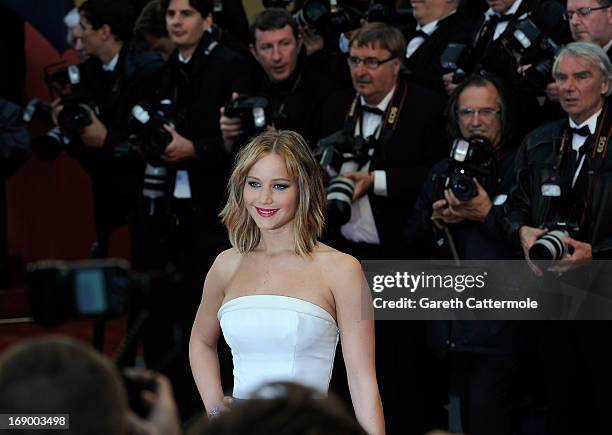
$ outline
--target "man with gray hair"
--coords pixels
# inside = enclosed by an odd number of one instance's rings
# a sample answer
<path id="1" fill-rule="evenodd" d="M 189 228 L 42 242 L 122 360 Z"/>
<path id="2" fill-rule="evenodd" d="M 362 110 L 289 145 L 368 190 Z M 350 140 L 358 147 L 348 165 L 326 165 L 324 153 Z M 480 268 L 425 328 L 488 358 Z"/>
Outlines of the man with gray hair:
<path id="1" fill-rule="evenodd" d="M 530 249 L 539 238 L 548 233 L 556 222 L 572 223 L 575 230 L 560 239 L 570 252 L 556 262 L 547 270 L 566 279 L 587 262 L 612 259 L 612 178 L 609 174 L 612 159 L 608 150 L 612 128 L 612 110 L 608 103 L 612 80 L 612 66 L 608 57 L 600 46 L 585 42 L 574 42 L 562 49 L 553 67 L 553 75 L 559 90 L 559 101 L 568 118 L 541 126 L 525 138 L 517 159 L 517 185 L 507 200 L 505 231 L 510 241 L 522 247 L 525 257 L 537 273 L 543 274 L 532 262 Z M 609 433 L 612 421 L 609 410 L 612 406 L 612 371 L 612 329 L 608 323 L 575 321 L 546 324 L 543 343 L 547 348 L 544 352 L 548 360 L 545 364 L 551 395 L 551 433 Z M 589 295 L 599 295 L 606 290 L 602 285 L 593 284 L 589 288 Z"/>

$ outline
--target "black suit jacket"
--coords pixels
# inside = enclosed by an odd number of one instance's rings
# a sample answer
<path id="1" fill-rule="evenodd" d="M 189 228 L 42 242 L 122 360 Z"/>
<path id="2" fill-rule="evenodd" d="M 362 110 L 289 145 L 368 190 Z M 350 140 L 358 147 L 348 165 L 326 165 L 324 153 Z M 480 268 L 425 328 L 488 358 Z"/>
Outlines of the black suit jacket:
<path id="1" fill-rule="evenodd" d="M 523 0 L 514 16 L 509 22 L 507 27 L 497 40 L 492 40 L 494 31 L 483 15 L 473 37 L 470 63 L 473 69 L 483 69 L 498 76 L 504 83 L 506 89 L 511 90 L 508 94 L 511 109 L 515 110 L 519 116 L 515 125 L 521 137 L 533 129 L 542 124 L 556 118 L 558 112 L 547 110 L 543 110 L 536 98 L 537 94 L 543 95 L 543 89 L 538 89 L 516 71 L 519 65 L 513 56 L 503 45 L 501 41 L 505 38 L 511 36 L 515 29 L 515 25 L 521 20 L 529 18 L 542 33 L 561 45 L 571 41 L 568 23 L 563 18 L 564 7 L 557 2 L 549 0 Z"/>
<path id="2" fill-rule="evenodd" d="M 397 252 L 401 243 L 402 227 L 407 218 L 408 211 L 412 208 L 430 167 L 448 153 L 443 134 L 443 121 L 444 98 L 431 91 L 401 77 L 395 92 L 403 85 L 407 86 L 407 95 L 400 109 L 396 126 L 388 139 L 378 146 L 372 159 L 371 170 L 385 170 L 387 182 L 387 196 L 375 195 L 372 191 L 368 193 L 382 247 L 387 252 Z M 325 127 L 329 131 L 339 130 L 345 125 L 347 113 L 355 97 L 355 92 L 342 91 L 332 97 L 326 107 L 329 113 L 326 117 L 333 122 Z"/>
<path id="3" fill-rule="evenodd" d="M 441 67 L 440 58 L 449 43 L 458 43 L 469 44 L 472 32 L 472 26 L 469 20 L 460 12 L 456 12 L 446 17 L 439 21 L 436 29 L 409 58 L 405 58 L 404 63 L 409 72 L 409 76 L 413 81 L 446 97 L 446 93 L 442 80 L 442 75 L 448 72 Z M 414 24 L 406 30 L 405 35 L 407 43 L 416 36 L 416 24 Z"/>

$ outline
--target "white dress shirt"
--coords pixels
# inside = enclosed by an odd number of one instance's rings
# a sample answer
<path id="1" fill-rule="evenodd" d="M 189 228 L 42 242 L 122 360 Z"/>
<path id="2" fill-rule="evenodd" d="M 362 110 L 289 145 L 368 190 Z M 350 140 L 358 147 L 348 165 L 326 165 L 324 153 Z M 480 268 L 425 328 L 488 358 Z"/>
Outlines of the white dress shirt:
<path id="1" fill-rule="evenodd" d="M 596 130 L 598 116 L 600 115 L 601 109 L 593 115 L 580 125 L 576 124 L 570 117 L 569 124 L 571 128 L 579 129 L 586 125 L 588 127 L 591 134 L 594 134 Z M 579 151 L 586 141 L 587 137 L 574 133 L 572 136 L 572 149 L 576 152 L 578 157 Z M 584 163 L 585 155 L 582 155 L 579 162 L 572 181 L 572 188 L 576 182 L 578 176 Z"/>
<path id="2" fill-rule="evenodd" d="M 341 233 L 345 239 L 355 242 L 363 242 L 373 244 L 380 244 L 380 239 L 377 229 L 368 195 L 367 193 L 351 204 L 351 217 L 350 221 L 341 227 Z M 361 125 L 358 121 L 355 130 L 355 136 L 361 135 L 364 139 L 371 136 L 379 137 L 380 129 L 383 119 L 380 115 L 369 112 L 362 112 Z M 374 180 L 373 191 L 375 195 L 387 196 L 387 187 L 386 172 L 383 170 L 374 170 Z M 385 112 L 392 99 L 395 88 L 395 86 L 383 99 L 376 107 L 382 111 Z M 370 162 L 368 162 L 360 168 L 360 172 L 369 172 Z M 362 105 L 366 105 L 364 98 L 361 96 L 360 101 Z M 362 125 L 363 132 L 359 131 Z"/>

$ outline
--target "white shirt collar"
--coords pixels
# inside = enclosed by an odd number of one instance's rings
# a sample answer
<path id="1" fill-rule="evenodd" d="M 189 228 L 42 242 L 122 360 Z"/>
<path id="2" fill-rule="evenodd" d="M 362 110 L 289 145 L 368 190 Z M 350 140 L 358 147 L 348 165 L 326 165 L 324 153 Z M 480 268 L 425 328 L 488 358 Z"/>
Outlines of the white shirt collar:
<path id="1" fill-rule="evenodd" d="M 102 69 L 105 71 L 111 72 L 115 70 L 117 63 L 118 63 L 119 53 L 117 53 L 110 62 L 107 63 L 102 65 Z"/>
<path id="2" fill-rule="evenodd" d="M 598 116 L 599 116 L 602 110 L 601 108 L 599 111 L 594 114 L 589 118 L 585 121 L 579 125 L 574 122 L 571 118 L 570 116 L 569 120 L 569 124 L 571 128 L 580 128 L 586 125 L 587 125 L 591 134 L 594 134 L 596 129 Z"/>
<path id="3" fill-rule="evenodd" d="M 180 62 L 185 64 L 189 62 L 191 58 L 191 55 L 190 57 L 186 57 L 182 56 L 180 52 L 178 54 L 178 59 Z"/>
<path id="4" fill-rule="evenodd" d="M 523 0 L 516 0 L 514 3 L 503 15 L 515 14 L 521 4 Z M 487 21 L 494 15 L 499 15 L 498 13 L 489 8 L 485 13 L 485 16 Z"/>
<path id="5" fill-rule="evenodd" d="M 416 28 L 417 31 L 420 30 L 427 34 L 431 36 L 431 35 L 436 29 L 440 20 L 442 20 L 456 12 L 456 8 L 447 15 L 443 17 L 441 17 L 429 23 L 422 26 L 419 23 Z"/>
<path id="6" fill-rule="evenodd" d="M 394 86 L 390 91 L 381 101 L 378 105 L 374 106 L 374 107 L 379 109 L 385 112 L 390 101 L 392 97 L 396 87 Z M 363 96 L 360 96 L 360 103 L 363 105 L 367 105 Z"/>
<path id="7" fill-rule="evenodd" d="M 612 47 L 612 38 L 609 42 L 602 47 L 605 53 L 606 52 L 607 54 L 608 50 Z"/>

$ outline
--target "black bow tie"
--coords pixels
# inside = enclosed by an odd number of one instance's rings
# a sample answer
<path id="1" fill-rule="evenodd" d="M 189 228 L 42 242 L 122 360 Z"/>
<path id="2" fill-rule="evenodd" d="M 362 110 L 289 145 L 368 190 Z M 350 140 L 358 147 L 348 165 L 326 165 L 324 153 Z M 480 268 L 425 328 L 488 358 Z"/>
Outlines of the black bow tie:
<path id="1" fill-rule="evenodd" d="M 421 29 L 417 29 L 419 30 L 415 30 L 415 31 L 412 38 L 413 39 L 417 37 L 421 37 L 426 40 L 428 39 L 430 35 L 425 32 Z"/>
<path id="2" fill-rule="evenodd" d="M 515 16 L 514 14 L 500 15 L 495 14 L 491 16 L 489 20 L 491 23 L 498 24 L 504 22 L 508 22 L 512 20 Z"/>
<path id="3" fill-rule="evenodd" d="M 589 127 L 586 125 L 582 126 L 584 127 L 579 128 L 575 128 L 569 127 L 568 130 L 570 134 L 576 134 L 580 136 L 586 137 L 590 135 L 591 133 Z"/>
<path id="4" fill-rule="evenodd" d="M 384 112 L 380 109 L 376 107 L 366 106 L 368 105 L 362 105 L 361 108 L 364 113 L 366 112 L 369 113 L 375 114 L 382 117 L 384 116 Z"/>

